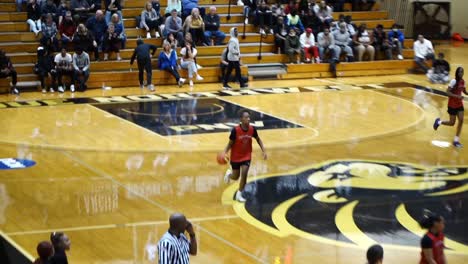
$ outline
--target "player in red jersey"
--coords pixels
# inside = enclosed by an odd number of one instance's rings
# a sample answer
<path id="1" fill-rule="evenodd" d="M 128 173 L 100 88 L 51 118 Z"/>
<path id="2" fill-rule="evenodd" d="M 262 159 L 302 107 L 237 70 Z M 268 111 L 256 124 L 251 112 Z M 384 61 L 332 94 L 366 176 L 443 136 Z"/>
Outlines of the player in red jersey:
<path id="1" fill-rule="evenodd" d="M 459 137 L 462 129 L 464 116 L 463 97 L 462 92 L 468 96 L 463 78 L 464 73 L 464 69 L 461 67 L 457 67 L 455 74 L 455 79 L 451 80 L 451 81 L 447 90 L 447 93 L 449 97 L 448 104 L 448 112 L 450 116 L 450 121 L 441 121 L 439 117 L 435 121 L 433 127 L 435 131 L 441 125 L 454 126 L 457 118 L 458 118 L 458 124 L 456 132 L 456 136 L 454 138 L 453 145 L 458 148 L 462 147 L 462 145 L 459 141 Z"/>
<path id="2" fill-rule="evenodd" d="M 246 200 L 243 195 L 244 188 L 246 184 L 246 181 L 251 160 L 252 150 L 252 138 L 255 138 L 263 153 L 263 158 L 267 160 L 267 155 L 262 141 L 258 135 L 257 131 L 254 127 L 250 125 L 250 113 L 247 109 L 240 112 L 240 124 L 233 128 L 230 135 L 228 143 L 224 151 L 225 157 L 231 149 L 231 156 L 230 161 L 232 169 L 228 169 L 224 178 L 225 182 L 229 183 L 229 179 L 238 180 L 240 175 L 239 189 L 236 193 L 235 199 L 240 202 L 245 202 Z"/>
<path id="3" fill-rule="evenodd" d="M 443 217 L 439 215 L 430 214 L 425 216 L 419 223 L 422 228 L 428 229 L 428 231 L 421 240 L 421 257 L 420 264 L 446 264 L 447 262 L 446 258 L 444 254 L 444 236 L 443 232 L 445 225 Z"/>

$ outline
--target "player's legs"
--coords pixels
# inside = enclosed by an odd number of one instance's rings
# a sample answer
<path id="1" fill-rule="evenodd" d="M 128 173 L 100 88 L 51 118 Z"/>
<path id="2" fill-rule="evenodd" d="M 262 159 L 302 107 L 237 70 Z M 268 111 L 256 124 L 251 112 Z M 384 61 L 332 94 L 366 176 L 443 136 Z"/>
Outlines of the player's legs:
<path id="1" fill-rule="evenodd" d="M 450 117 L 449 121 L 442 121 L 441 124 L 447 126 L 454 126 L 456 121 L 456 115 L 450 115 Z"/>
<path id="2" fill-rule="evenodd" d="M 238 180 L 241 173 L 240 174 L 241 170 L 239 169 L 232 169 L 232 174 L 230 175 L 230 179 L 234 180 Z"/>
<path id="3" fill-rule="evenodd" d="M 240 176 L 239 189 L 240 192 L 243 192 L 244 188 L 246 184 L 246 180 L 248 175 L 249 167 L 250 164 L 246 165 L 242 165 L 241 168 L 240 172 L 241 172 Z"/>
<path id="4" fill-rule="evenodd" d="M 458 121 L 457 129 L 456 133 L 456 137 L 458 138 L 461 132 L 463 126 L 464 118 L 464 111 L 459 111 L 457 115 Z"/>

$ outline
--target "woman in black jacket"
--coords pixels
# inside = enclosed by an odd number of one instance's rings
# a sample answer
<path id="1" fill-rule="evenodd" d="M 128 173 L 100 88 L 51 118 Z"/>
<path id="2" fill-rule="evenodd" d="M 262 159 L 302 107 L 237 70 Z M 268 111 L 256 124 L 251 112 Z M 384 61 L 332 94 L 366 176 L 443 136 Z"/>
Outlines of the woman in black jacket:
<path id="1" fill-rule="evenodd" d="M 30 28 L 30 31 L 34 32 L 37 37 L 38 34 L 41 30 L 41 10 L 40 6 L 36 3 L 36 0 L 32 0 L 27 6 L 27 21 L 25 21 L 29 24 Z"/>
<path id="2" fill-rule="evenodd" d="M 42 92 L 46 94 L 45 78 L 50 77 L 51 79 L 50 92 L 54 92 L 54 88 L 56 87 L 56 72 L 53 63 L 53 59 L 50 55 L 48 51 L 41 46 L 37 48 L 37 63 L 35 67 L 35 73 L 39 76 L 41 84 Z"/>

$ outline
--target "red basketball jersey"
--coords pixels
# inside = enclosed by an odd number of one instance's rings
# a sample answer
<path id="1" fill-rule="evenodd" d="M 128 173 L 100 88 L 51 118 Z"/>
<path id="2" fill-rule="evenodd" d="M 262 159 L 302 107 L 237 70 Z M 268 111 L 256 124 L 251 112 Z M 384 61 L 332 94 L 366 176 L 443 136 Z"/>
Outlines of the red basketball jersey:
<path id="1" fill-rule="evenodd" d="M 443 251 L 444 247 L 444 236 L 441 232 L 438 236 L 436 236 L 430 232 L 429 231 L 426 235 L 432 240 L 432 249 L 433 257 L 437 264 L 443 264 L 444 262 L 444 255 Z M 425 257 L 422 251 L 421 253 L 421 259 L 420 264 L 428 264 L 428 262 Z"/>
<path id="2" fill-rule="evenodd" d="M 233 130 L 235 138 L 229 138 L 234 141 L 231 150 L 231 162 L 240 162 L 244 161 L 251 160 L 252 148 L 252 138 L 258 136 L 254 127 L 249 125 L 248 129 L 245 132 L 239 124 Z"/>
<path id="3" fill-rule="evenodd" d="M 453 97 L 449 97 L 448 104 L 449 107 L 454 108 L 459 108 L 463 106 L 463 101 L 464 100 Z M 465 87 L 465 83 L 464 80 L 460 80 L 457 86 L 458 87 L 454 87 L 450 90 L 452 94 L 461 95 Z M 450 82 L 449 86 L 455 86 L 456 82 L 456 80 L 454 79 Z"/>

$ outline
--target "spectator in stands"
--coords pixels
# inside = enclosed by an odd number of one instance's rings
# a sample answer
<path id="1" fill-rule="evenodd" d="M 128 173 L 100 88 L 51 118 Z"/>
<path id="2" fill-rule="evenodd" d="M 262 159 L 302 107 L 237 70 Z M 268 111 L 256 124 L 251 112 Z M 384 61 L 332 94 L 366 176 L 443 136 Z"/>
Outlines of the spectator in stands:
<path id="1" fill-rule="evenodd" d="M 349 32 L 347 31 L 347 27 L 346 23 L 341 23 L 340 26 L 340 30 L 336 30 L 333 32 L 333 36 L 335 41 L 335 45 L 339 48 L 340 53 L 339 51 L 338 57 L 339 56 L 341 52 L 345 52 L 347 57 L 347 61 L 350 62 L 354 61 L 354 57 L 353 52 L 350 46 L 351 40 L 351 38 Z"/>
<path id="2" fill-rule="evenodd" d="M 22 12 L 22 6 L 23 4 L 29 2 L 26 0 L 15 0 L 16 2 L 16 11 L 18 12 Z"/>
<path id="3" fill-rule="evenodd" d="M 298 13 L 300 14 L 301 18 L 307 14 L 309 9 L 310 10 L 311 10 L 308 0 L 299 0 L 297 6 Z"/>
<path id="4" fill-rule="evenodd" d="M 310 28 L 313 30 L 314 36 L 320 32 L 324 31 L 322 29 L 322 27 L 323 25 L 321 21 L 316 15 L 314 11 L 312 9 L 308 9 L 307 12 L 301 19 L 303 22 L 304 27 L 309 28 Z"/>
<path id="5" fill-rule="evenodd" d="M 158 33 L 160 22 L 160 14 L 157 13 L 155 9 L 153 9 L 151 2 L 147 2 L 145 6 L 145 9 L 142 11 L 141 16 L 140 28 L 145 29 L 147 33 L 146 36 L 148 39 L 151 38 L 151 31 L 155 30 L 154 31 L 155 38 L 159 38 L 160 36 L 159 31 Z"/>
<path id="6" fill-rule="evenodd" d="M 364 23 L 359 26 L 357 34 L 355 35 L 353 40 L 355 49 L 358 55 L 358 61 L 362 61 L 364 54 L 368 54 L 369 60 L 369 61 L 373 61 L 374 59 L 375 54 L 375 50 L 373 46 L 374 40 L 373 35 L 369 34 L 367 30 L 367 25 Z"/>
<path id="7" fill-rule="evenodd" d="M 37 37 L 38 34 L 41 30 L 42 25 L 41 18 L 41 11 L 40 7 L 37 3 L 36 0 L 32 0 L 28 3 L 27 8 L 27 21 L 25 21 L 29 24 L 30 28 L 30 31 L 34 32 Z"/>
<path id="8" fill-rule="evenodd" d="M 421 259 L 419 263 L 443 264 L 447 263 L 447 261 L 444 252 L 444 236 L 445 222 L 443 217 L 436 214 L 430 213 L 424 216 L 424 217 L 419 223 L 421 227 L 428 230 L 426 234 L 422 237 L 420 245 L 421 245 Z"/>
<path id="9" fill-rule="evenodd" d="M 227 57 L 228 53 L 227 51 L 228 51 L 227 47 L 225 48 L 224 48 L 222 53 L 221 56 L 220 66 L 221 72 L 220 81 L 223 82 L 225 77 L 225 74 L 227 69 L 228 63 L 229 65 Z M 236 81 L 235 77 L 231 75 L 232 76 L 228 76 L 228 81 L 236 82 L 234 81 Z M 242 79 L 245 84 L 248 82 L 248 78 L 245 76 L 241 76 Z"/>
<path id="10" fill-rule="evenodd" d="M 403 59 L 402 51 L 403 49 L 404 39 L 404 35 L 398 28 L 397 24 L 393 24 L 392 27 L 392 29 L 388 34 L 390 44 L 393 51 L 397 51 L 398 55 L 398 59 L 401 60 Z"/>
<path id="11" fill-rule="evenodd" d="M 272 29 L 273 20 L 272 11 L 271 11 L 269 6 L 266 4 L 265 0 L 262 0 L 259 7 L 257 8 L 256 12 L 256 16 L 260 29 L 260 34 L 265 34 L 266 31 L 270 31 L 271 34 L 273 34 L 273 27 Z"/>
<path id="12" fill-rule="evenodd" d="M 90 7 L 90 12 L 96 12 L 96 11 L 101 9 L 102 5 L 102 0 L 87 0 Z"/>
<path id="13" fill-rule="evenodd" d="M 330 29 L 326 27 L 323 32 L 320 32 L 317 39 L 319 52 L 321 60 L 324 61 L 326 57 L 327 53 L 331 58 L 332 59 L 330 61 L 334 62 L 338 62 L 339 61 L 340 49 L 339 47 L 335 45 L 335 41 L 333 36 L 334 35 L 330 33 Z"/>
<path id="14" fill-rule="evenodd" d="M 171 49 L 171 47 L 169 43 L 165 42 L 163 45 L 163 50 L 159 55 L 158 62 L 158 66 L 160 70 L 164 70 L 168 72 L 172 75 L 173 75 L 177 82 L 180 88 L 184 83 L 186 79 L 182 78 L 181 78 L 177 70 L 178 67 L 177 62 L 177 55 L 175 50 Z"/>
<path id="15" fill-rule="evenodd" d="M 64 75 L 71 77 L 70 91 L 73 92 L 75 91 L 74 80 L 74 74 L 72 62 L 72 56 L 68 53 L 67 52 L 66 48 L 62 47 L 61 52 L 56 55 L 54 59 L 55 67 L 57 76 L 58 84 L 58 92 L 63 93 L 67 87 L 63 85 L 62 79 Z"/>
<path id="16" fill-rule="evenodd" d="M 289 63 L 293 64 L 291 63 L 297 62 L 298 65 L 301 61 L 301 59 L 303 56 L 303 51 L 301 48 L 299 37 L 297 37 L 296 32 L 294 28 L 291 28 L 287 37 L 286 36 L 285 45 L 285 51 L 289 58 Z"/>
<path id="17" fill-rule="evenodd" d="M 160 4 L 160 0 L 151 0 L 152 8 L 156 11 L 159 16 L 160 14 L 160 9 L 161 5 Z"/>
<path id="18" fill-rule="evenodd" d="M 97 47 L 97 43 L 94 39 L 93 33 L 89 31 L 84 25 L 85 24 L 79 24 L 77 28 L 77 31 L 74 37 L 73 42 L 75 46 L 75 51 L 78 47 L 82 50 L 88 52 L 94 52 L 95 58 L 95 60 L 99 56 Z"/>
<path id="19" fill-rule="evenodd" d="M 81 92 L 84 92 L 87 88 L 87 84 L 86 84 L 89 78 L 90 59 L 88 54 L 86 52 L 85 53 L 81 47 L 77 47 L 73 56 L 73 65 L 75 77 L 74 76 L 75 81 L 78 81 L 78 85 L 77 90 Z"/>
<path id="20" fill-rule="evenodd" d="M 190 15 L 193 15 L 192 12 L 193 9 L 197 8 L 202 18 L 205 16 L 205 8 L 201 7 L 199 7 L 198 2 L 198 0 L 182 0 L 182 18 L 183 20 Z"/>
<path id="21" fill-rule="evenodd" d="M 303 50 L 305 58 L 305 62 L 309 63 L 314 61 L 313 60 L 314 58 L 316 63 L 320 63 L 319 51 L 318 48 L 315 43 L 315 38 L 313 34 L 312 33 L 312 29 L 308 27 L 304 33 L 300 35 L 300 41 L 301 47 Z M 311 58 L 311 53 L 313 56 L 312 60 Z"/>
<path id="22" fill-rule="evenodd" d="M 253 14 L 254 14 L 257 8 L 257 1 L 255 0 L 242 0 L 244 4 L 244 23 L 247 24 L 248 24 L 249 20 L 249 17 Z"/>
<path id="23" fill-rule="evenodd" d="M 284 18 L 281 16 L 279 16 L 275 28 L 274 26 L 275 42 L 275 46 L 278 54 L 284 54 L 285 52 L 284 48 L 285 46 L 285 41 L 288 34 L 287 26 L 284 22 Z"/>
<path id="24" fill-rule="evenodd" d="M 87 22 L 86 25 L 87 29 L 91 32 L 97 45 L 97 47 L 98 53 L 103 51 L 104 49 L 104 36 L 107 31 L 108 26 L 104 18 L 104 14 L 102 10 L 97 10 L 95 16 L 90 17 Z M 98 54 L 95 53 L 95 60 L 98 60 L 99 58 Z M 114 34 L 115 32 L 115 27 L 114 29 Z M 121 44 L 118 46 L 121 47 Z"/>
<path id="25" fill-rule="evenodd" d="M 155 89 L 152 83 L 152 69 L 151 58 L 155 53 L 157 49 L 156 45 L 149 44 L 145 44 L 142 39 L 137 39 L 137 46 L 134 51 L 131 58 L 130 63 L 132 66 L 136 57 L 139 73 L 139 80 L 140 88 L 144 90 L 144 71 L 146 71 L 147 77 L 147 86 L 150 91 L 154 91 Z M 151 49 L 151 55 L 149 54 Z"/>
<path id="26" fill-rule="evenodd" d="M 324 25 L 328 25 L 333 21 L 332 12 L 332 8 L 327 5 L 326 2 L 327 1 L 321 1 L 319 5 L 315 5 L 313 9 L 317 16 L 321 20 Z"/>
<path id="27" fill-rule="evenodd" d="M 286 16 L 287 21 L 286 23 L 288 27 L 288 31 L 289 30 L 292 28 L 293 28 L 299 32 L 296 33 L 301 34 L 303 31 L 304 33 L 304 27 L 301 21 L 296 9 L 295 9 L 291 11 L 291 13 Z"/>
<path id="28" fill-rule="evenodd" d="M 346 1 L 347 0 L 329 0 L 328 3 L 330 3 L 333 7 L 333 11 L 336 12 L 343 12 L 344 10 L 344 5 Z"/>
<path id="29" fill-rule="evenodd" d="M 171 16 L 166 18 L 165 25 L 165 34 L 173 33 L 174 37 L 175 36 L 179 43 L 183 43 L 183 34 L 182 19 L 176 15 L 178 13 L 176 9 L 172 9 Z"/>
<path id="30" fill-rule="evenodd" d="M 192 46 L 190 42 L 187 42 L 180 52 L 181 52 L 181 68 L 188 70 L 188 75 L 190 88 L 193 88 L 193 78 L 194 74 L 196 76 L 196 80 L 200 81 L 204 78 L 200 76 L 197 71 L 196 57 L 197 53 L 197 49 L 193 47 Z"/>
<path id="31" fill-rule="evenodd" d="M 423 35 L 418 35 L 418 40 L 415 41 L 413 45 L 413 49 L 415 54 L 415 59 L 414 57 L 416 64 L 425 72 L 423 73 L 427 73 L 429 69 L 425 62 L 426 60 L 430 60 L 434 63 L 435 58 L 434 53 L 433 45 L 432 44 L 429 40 L 425 39 Z"/>
<path id="32" fill-rule="evenodd" d="M 205 40 L 205 36 L 204 33 L 205 29 L 205 25 L 203 19 L 200 15 L 198 8 L 193 8 L 191 12 L 191 15 L 187 17 L 183 25 L 184 31 L 186 32 L 190 32 L 193 38 L 193 42 L 197 45 L 203 45 Z"/>
<path id="33" fill-rule="evenodd" d="M 375 3 L 375 0 L 353 0 L 352 5 L 352 10 L 355 11 L 371 11 Z"/>
<path id="34" fill-rule="evenodd" d="M 429 80 L 433 83 L 445 84 L 449 82 L 449 78 L 450 66 L 448 62 L 444 59 L 444 53 L 439 53 L 438 55 L 438 59 L 435 60 L 433 66 L 432 70 L 429 70 L 428 74 Z"/>
<path id="35" fill-rule="evenodd" d="M 283 19 L 286 15 L 284 11 L 284 9 L 281 5 L 273 4 L 271 6 L 272 13 L 274 18 L 273 19 L 274 25 L 276 25 L 276 21 L 277 23 L 279 17 L 283 17 Z"/>
<path id="36" fill-rule="evenodd" d="M 60 25 L 65 17 L 66 16 L 66 12 L 69 11 L 71 12 L 70 3 L 70 2 L 65 0 L 61 0 L 60 4 L 57 9 L 58 23 Z"/>
<path id="37" fill-rule="evenodd" d="M 57 11 L 57 7 L 54 3 L 53 0 L 48 0 L 42 5 L 41 9 L 41 13 L 43 16 L 49 14 L 51 14 L 54 21 L 55 22 L 57 23 L 58 22 Z"/>
<path id="38" fill-rule="evenodd" d="M 223 88 L 228 90 L 232 88 L 228 84 L 229 78 L 233 69 L 235 69 L 236 78 L 240 84 L 240 88 L 246 88 L 247 86 L 242 78 L 241 74 L 240 63 L 240 48 L 238 38 L 238 29 L 234 27 L 230 29 L 230 39 L 228 45 L 227 57 L 228 61 L 228 65 L 226 71 L 225 77 L 223 81 Z"/>
<path id="39" fill-rule="evenodd" d="M 110 24 L 107 31 L 104 36 L 103 51 L 104 49 L 104 61 L 107 61 L 110 52 L 115 52 L 117 61 L 121 60 L 120 54 L 121 40 L 118 35 L 115 31 L 113 24 Z"/>
<path id="40" fill-rule="evenodd" d="M 176 16 L 177 16 L 181 17 L 182 13 L 181 14 L 182 9 L 182 5 L 181 0 L 168 0 L 167 2 L 167 6 L 165 12 L 165 16 L 167 17 L 172 15 L 173 10 L 176 10 Z"/>
<path id="41" fill-rule="evenodd" d="M 53 20 L 52 16 L 51 14 L 47 14 L 45 18 L 45 22 L 42 25 L 42 32 L 41 45 L 45 47 L 49 52 L 54 52 L 59 49 L 58 48 L 58 41 L 57 36 L 56 38 L 58 32 L 56 24 Z"/>
<path id="42" fill-rule="evenodd" d="M 82 21 L 86 21 L 88 17 L 88 13 L 91 9 L 87 1 L 85 0 L 71 0 L 71 8 L 73 12 L 73 14 L 78 16 L 80 22 Z"/>
<path id="43" fill-rule="evenodd" d="M 5 53 L 3 50 L 0 50 L 0 79 L 11 77 L 12 79 L 11 84 L 12 82 L 12 86 L 10 90 L 10 93 L 17 95 L 19 95 L 19 91 L 16 86 L 17 84 L 17 73 L 10 59 Z"/>
<path id="44" fill-rule="evenodd" d="M 383 258 L 384 252 L 383 247 L 377 244 L 372 246 L 367 250 L 366 257 L 367 255 L 367 264 L 382 264 L 383 262 Z"/>
<path id="45" fill-rule="evenodd" d="M 59 26 L 59 31 L 61 38 L 61 47 L 65 46 L 66 47 L 68 43 L 72 42 L 74 35 L 76 31 L 76 27 L 75 22 L 74 22 L 70 11 L 67 11 L 65 18 L 61 23 Z"/>
<path id="46" fill-rule="evenodd" d="M 50 262 L 50 258 L 54 255 L 54 251 L 53 246 L 50 242 L 46 241 L 43 241 L 38 244 L 36 249 L 38 254 L 39 258 L 36 259 L 33 264 L 49 264 Z"/>
<path id="47" fill-rule="evenodd" d="M 375 51 L 383 51 L 387 60 L 391 60 L 393 56 L 392 55 L 392 50 L 389 42 L 385 32 L 383 30 L 383 25 L 379 24 L 376 27 L 373 32 L 374 41 L 373 46 L 374 44 Z"/>
<path id="48" fill-rule="evenodd" d="M 114 32 L 118 34 L 120 39 L 121 39 L 121 45 L 122 49 L 125 49 L 126 43 L 126 36 L 124 27 L 123 22 L 117 13 L 114 13 L 111 18 L 111 22 L 107 25 L 113 24 L 114 26 Z"/>
<path id="49" fill-rule="evenodd" d="M 51 263 L 58 264 L 68 264 L 67 256 L 66 255 L 66 251 L 70 250 L 71 242 L 67 235 L 61 232 L 54 232 L 50 235 L 50 239 L 54 248 L 54 254 L 50 260 Z"/>
<path id="50" fill-rule="evenodd" d="M 53 64 L 53 58 L 45 48 L 41 46 L 39 46 L 37 50 L 37 62 L 35 66 L 34 71 L 39 77 L 41 85 L 42 91 L 42 93 L 46 93 L 47 91 L 45 84 L 45 78 L 50 77 L 51 82 L 50 91 L 50 92 L 54 92 L 56 87 L 56 71 Z"/>
<path id="51" fill-rule="evenodd" d="M 332 32 L 335 30 L 340 30 L 340 25 L 341 23 L 345 23 L 346 24 L 346 28 L 350 35 L 350 37 L 354 37 L 354 36 L 356 33 L 356 31 L 352 23 L 348 23 L 346 18 L 347 17 L 342 14 L 340 14 L 339 18 L 339 22 L 337 23 L 335 23 L 335 27 L 333 27 Z M 347 20 L 351 22 L 351 16 L 347 16 L 350 18 Z"/>
<path id="52" fill-rule="evenodd" d="M 290 0 L 288 4 L 284 8 L 284 14 L 287 15 L 291 13 L 293 9 L 294 10 L 298 10 L 299 9 L 299 5 L 297 4 L 295 0 Z"/>
<path id="53" fill-rule="evenodd" d="M 113 15 L 116 14 L 118 15 L 120 21 L 121 19 L 122 21 L 122 9 L 121 0 L 105 0 L 106 8 L 105 19 L 107 24 L 109 24 L 111 21 Z"/>
<path id="54" fill-rule="evenodd" d="M 176 49 L 178 46 L 178 40 L 175 38 L 173 33 L 169 33 L 164 41 L 165 42 L 166 42 L 171 45 L 171 49 Z"/>
<path id="55" fill-rule="evenodd" d="M 216 7 L 211 5 L 209 14 L 206 15 L 204 19 L 205 27 L 205 42 L 209 45 L 213 44 L 212 43 L 212 38 L 216 39 L 215 40 L 214 42 L 215 44 L 216 45 L 222 45 L 223 42 L 225 38 L 225 34 L 219 29 L 220 27 L 220 18 L 218 14 L 216 14 Z"/>

